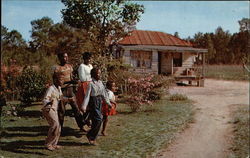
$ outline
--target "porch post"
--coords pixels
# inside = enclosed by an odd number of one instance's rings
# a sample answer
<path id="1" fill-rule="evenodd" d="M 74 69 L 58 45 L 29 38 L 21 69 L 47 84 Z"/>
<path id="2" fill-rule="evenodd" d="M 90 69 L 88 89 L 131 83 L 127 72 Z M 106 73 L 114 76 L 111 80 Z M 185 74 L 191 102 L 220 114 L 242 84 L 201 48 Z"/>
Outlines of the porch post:
<path id="1" fill-rule="evenodd" d="M 123 59 L 123 63 L 131 65 L 131 54 L 129 49 L 125 49 L 124 52 Z"/>
<path id="2" fill-rule="evenodd" d="M 171 59 L 171 75 L 172 75 L 175 73 L 173 72 L 174 70 L 173 66 L 174 68 L 173 61 L 173 54 L 172 51 L 170 55 Z"/>
<path id="3" fill-rule="evenodd" d="M 202 60 L 203 64 L 202 69 L 202 77 L 205 78 L 205 53 L 202 53 Z"/>
<path id="4" fill-rule="evenodd" d="M 158 56 L 158 51 L 154 50 L 152 52 L 152 63 L 151 68 L 153 72 L 158 74 L 158 63 L 159 65 Z"/>

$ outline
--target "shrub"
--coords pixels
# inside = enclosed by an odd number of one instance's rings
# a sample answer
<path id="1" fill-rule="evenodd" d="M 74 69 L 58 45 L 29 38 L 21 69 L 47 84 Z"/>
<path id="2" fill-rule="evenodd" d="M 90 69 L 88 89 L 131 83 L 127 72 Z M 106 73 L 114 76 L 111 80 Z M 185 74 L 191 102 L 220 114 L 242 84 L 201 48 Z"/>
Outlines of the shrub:
<path id="1" fill-rule="evenodd" d="M 168 90 L 170 84 L 172 80 L 168 77 L 151 74 L 147 75 L 138 75 L 133 77 L 129 77 L 127 81 L 128 81 L 128 88 L 127 93 L 129 97 L 128 97 L 127 101 L 133 112 L 134 111 L 138 111 L 141 107 L 143 105 L 152 105 L 153 101 L 161 99 L 161 98 Z"/>
<path id="2" fill-rule="evenodd" d="M 2 114 L 2 116 L 19 116 L 23 111 L 24 113 L 24 107 L 20 104 L 9 104 L 3 109 Z"/>
<path id="3" fill-rule="evenodd" d="M 35 71 L 31 68 L 26 68 L 18 78 L 18 80 L 17 85 L 20 92 L 20 101 L 24 104 L 28 105 L 32 103 L 34 101 L 36 101 L 42 97 L 46 90 L 46 85 L 48 76 L 42 74 Z"/>
<path id="4" fill-rule="evenodd" d="M 187 96 L 182 94 L 172 94 L 171 96 L 170 94 L 169 100 L 172 101 L 183 101 L 188 100 Z"/>
<path id="5" fill-rule="evenodd" d="M 107 67 L 109 74 L 109 79 L 114 81 L 119 88 L 117 93 L 120 94 L 124 94 L 120 96 L 125 96 L 125 98 L 121 99 L 128 105 L 129 105 L 132 111 L 138 111 L 141 107 L 143 105 L 152 105 L 152 101 L 156 100 L 161 99 L 162 96 L 168 92 L 169 87 L 173 80 L 172 78 L 165 76 L 161 75 L 149 74 L 139 74 L 135 72 L 131 71 L 129 71 L 129 66 L 121 63 L 119 60 L 112 60 L 114 61 L 108 63 L 108 67 Z"/>

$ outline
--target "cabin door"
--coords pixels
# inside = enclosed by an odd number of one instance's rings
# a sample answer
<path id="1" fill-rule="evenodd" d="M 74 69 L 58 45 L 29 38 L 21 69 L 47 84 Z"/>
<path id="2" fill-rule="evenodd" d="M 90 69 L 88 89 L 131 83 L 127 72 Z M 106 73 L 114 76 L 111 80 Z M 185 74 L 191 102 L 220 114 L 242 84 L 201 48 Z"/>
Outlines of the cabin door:
<path id="1" fill-rule="evenodd" d="M 162 53 L 160 52 L 158 52 L 158 74 L 161 74 L 162 72 Z"/>
<path id="2" fill-rule="evenodd" d="M 174 54 L 173 52 L 173 66 L 176 67 L 182 67 L 182 53 L 175 52 Z"/>

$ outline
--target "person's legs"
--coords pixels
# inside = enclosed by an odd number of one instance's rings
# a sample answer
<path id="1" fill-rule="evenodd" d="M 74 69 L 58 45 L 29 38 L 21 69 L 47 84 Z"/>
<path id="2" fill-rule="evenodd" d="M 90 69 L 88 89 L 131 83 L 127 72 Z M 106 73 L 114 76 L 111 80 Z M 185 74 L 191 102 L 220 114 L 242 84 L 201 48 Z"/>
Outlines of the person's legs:
<path id="1" fill-rule="evenodd" d="M 90 142 L 90 143 L 94 145 L 95 143 L 95 141 L 97 137 L 101 127 L 102 121 L 102 117 L 103 117 L 101 112 L 102 102 L 102 98 L 100 97 L 90 97 L 90 104 L 89 102 L 90 110 L 90 116 L 92 123 L 90 131 L 87 133 L 87 137 Z M 92 140 L 93 142 L 93 143 L 91 142 Z"/>
<path id="2" fill-rule="evenodd" d="M 101 132 L 103 136 L 106 136 L 106 128 L 108 121 L 108 115 L 104 115 L 103 117 L 103 121 L 102 132 Z"/>
<path id="3" fill-rule="evenodd" d="M 68 103 L 71 105 L 72 110 L 74 114 L 75 119 L 77 124 L 80 129 L 83 129 L 83 125 L 84 125 L 83 119 L 84 119 L 80 112 L 80 111 L 76 103 L 75 99 L 74 99 Z"/>
<path id="4" fill-rule="evenodd" d="M 91 117 L 92 124 L 91 128 L 87 134 L 87 137 L 91 140 L 95 140 L 97 138 L 102 122 L 103 121 L 97 118 L 93 117 L 92 119 Z"/>
<path id="5" fill-rule="evenodd" d="M 66 111 L 65 107 L 67 103 L 67 102 L 60 101 L 59 105 L 57 106 L 59 106 L 58 109 L 58 114 L 59 122 L 61 126 L 62 129 L 63 127 L 64 121 L 65 109 Z"/>
<path id="6" fill-rule="evenodd" d="M 45 109 L 44 111 L 43 109 L 43 114 L 46 119 L 47 120 L 50 127 L 49 128 L 48 135 L 45 141 L 45 146 L 50 150 L 54 150 L 57 145 L 60 135 L 61 128 L 60 125 L 58 118 L 58 116 L 57 112 L 52 109 Z"/>

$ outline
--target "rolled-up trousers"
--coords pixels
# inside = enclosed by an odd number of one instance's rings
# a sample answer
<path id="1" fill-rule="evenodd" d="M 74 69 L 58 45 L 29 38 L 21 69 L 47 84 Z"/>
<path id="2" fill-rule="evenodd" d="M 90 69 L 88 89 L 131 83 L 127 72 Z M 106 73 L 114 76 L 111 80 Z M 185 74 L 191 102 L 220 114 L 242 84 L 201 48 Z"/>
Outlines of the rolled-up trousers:
<path id="1" fill-rule="evenodd" d="M 59 122 L 58 115 L 57 111 L 51 108 L 43 108 L 42 112 L 44 117 L 45 117 L 50 127 L 49 128 L 48 134 L 46 139 L 45 141 L 45 145 L 48 146 L 56 146 L 58 142 L 60 135 L 61 131 L 61 127 Z"/>

